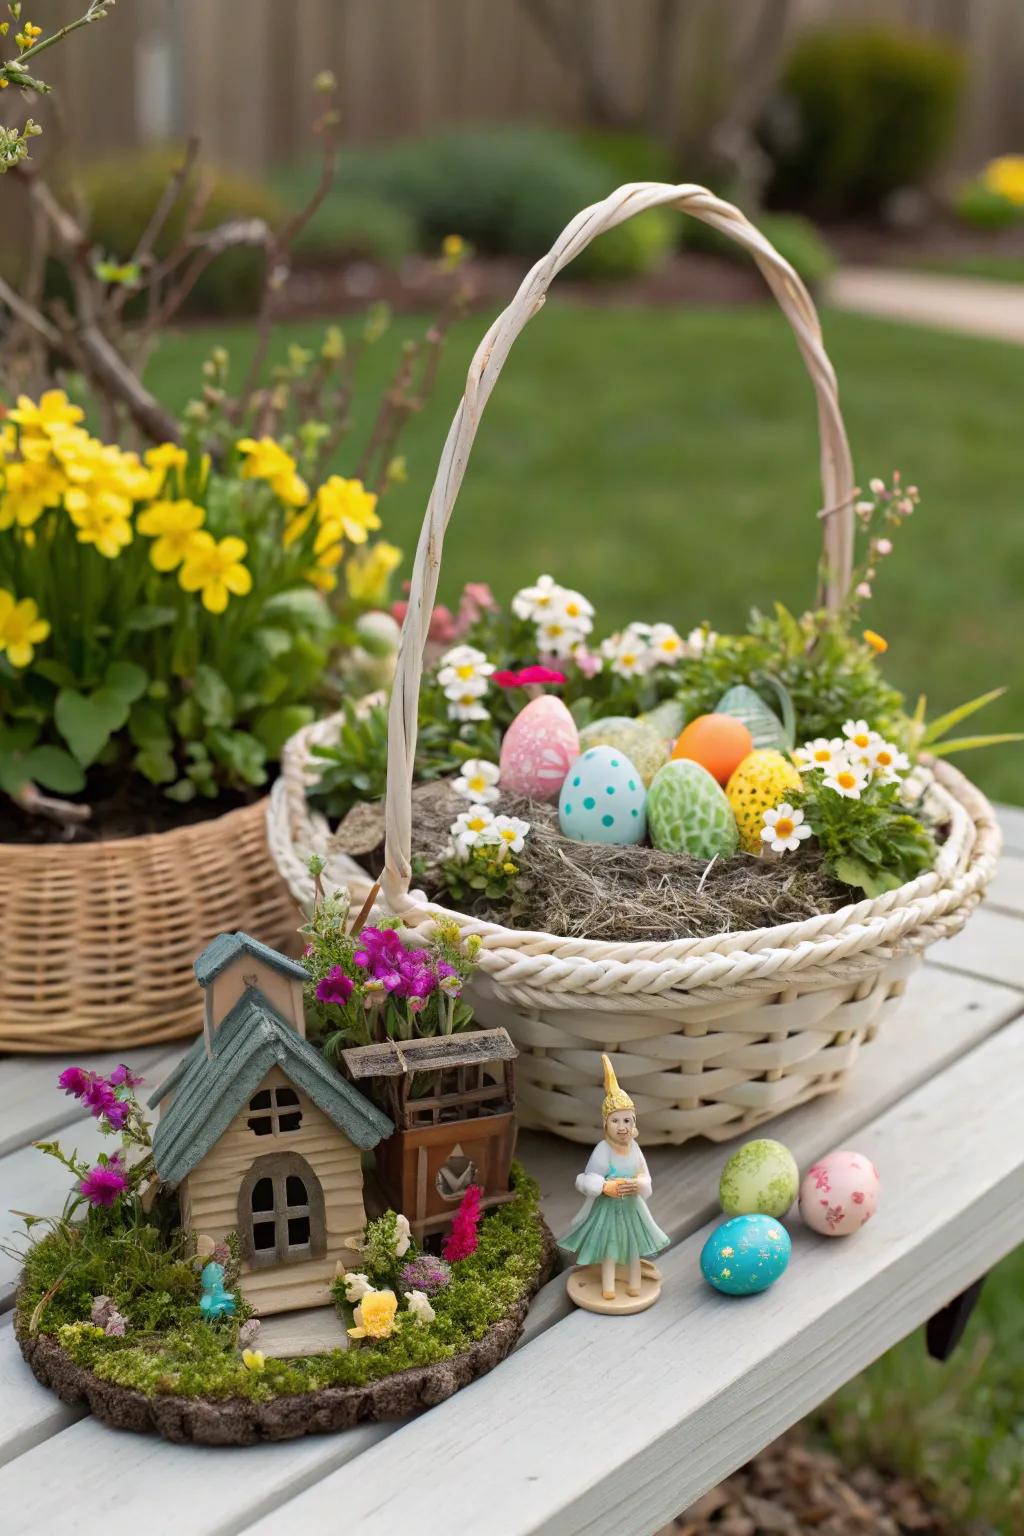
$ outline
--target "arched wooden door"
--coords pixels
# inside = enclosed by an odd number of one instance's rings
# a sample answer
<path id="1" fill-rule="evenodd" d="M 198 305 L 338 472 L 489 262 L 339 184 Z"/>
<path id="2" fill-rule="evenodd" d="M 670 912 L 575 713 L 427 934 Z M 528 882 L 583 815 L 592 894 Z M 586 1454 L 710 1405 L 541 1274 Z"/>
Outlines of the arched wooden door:
<path id="1" fill-rule="evenodd" d="M 322 1186 L 308 1162 L 296 1153 L 273 1153 L 255 1160 L 242 1181 L 238 1203 L 238 1229 L 244 1256 L 253 1267 L 267 1267 L 322 1257 L 326 1250 L 325 1206 Z"/>

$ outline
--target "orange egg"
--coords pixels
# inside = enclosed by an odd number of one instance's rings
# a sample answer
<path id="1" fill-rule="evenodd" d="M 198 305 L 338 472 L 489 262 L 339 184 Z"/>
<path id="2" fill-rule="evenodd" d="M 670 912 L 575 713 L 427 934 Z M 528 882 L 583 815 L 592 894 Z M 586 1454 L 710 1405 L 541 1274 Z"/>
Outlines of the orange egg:
<path id="1" fill-rule="evenodd" d="M 738 719 L 727 714 L 711 713 L 697 717 L 686 726 L 678 738 L 672 752 L 672 757 L 693 760 L 706 769 L 721 785 L 725 785 L 738 765 L 753 749 L 753 739 L 746 725 Z"/>

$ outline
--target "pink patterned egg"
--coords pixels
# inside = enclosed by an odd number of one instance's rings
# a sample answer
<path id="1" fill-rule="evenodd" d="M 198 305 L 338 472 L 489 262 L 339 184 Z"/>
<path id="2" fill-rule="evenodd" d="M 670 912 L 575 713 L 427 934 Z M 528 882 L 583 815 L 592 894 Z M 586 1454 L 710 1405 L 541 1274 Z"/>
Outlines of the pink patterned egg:
<path id="1" fill-rule="evenodd" d="M 554 695 L 544 695 L 529 702 L 513 720 L 503 739 L 500 756 L 501 789 L 539 801 L 556 801 L 568 769 L 579 753 L 579 738 L 575 723 L 565 704 Z"/>
<path id="2" fill-rule="evenodd" d="M 829 1236 L 851 1235 L 860 1229 L 876 1211 L 879 1199 L 880 1181 L 878 1171 L 867 1156 L 852 1150 L 839 1150 L 827 1155 L 812 1166 L 800 1184 L 799 1209 L 804 1222 L 816 1232 Z"/>

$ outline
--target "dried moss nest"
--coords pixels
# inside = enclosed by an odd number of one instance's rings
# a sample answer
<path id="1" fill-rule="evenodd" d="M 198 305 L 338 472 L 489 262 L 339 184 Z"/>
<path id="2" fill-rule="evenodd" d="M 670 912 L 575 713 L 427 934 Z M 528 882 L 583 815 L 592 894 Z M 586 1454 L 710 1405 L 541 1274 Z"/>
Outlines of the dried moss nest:
<path id="1" fill-rule="evenodd" d="M 528 819 L 532 829 L 518 858 L 521 873 L 512 909 L 481 900 L 471 910 L 503 925 L 573 937 L 625 941 L 660 941 L 777 926 L 837 910 L 851 901 L 850 890 L 827 872 L 815 851 L 803 851 L 776 859 L 741 854 L 712 861 L 664 853 L 650 847 L 628 847 L 583 843 L 562 836 L 556 808 L 503 794 L 499 810 Z M 432 898 L 450 906 L 440 875 L 439 853 L 448 842 L 451 822 L 465 804 L 445 781 L 415 786 L 412 852 L 424 862 L 415 880 Z"/>

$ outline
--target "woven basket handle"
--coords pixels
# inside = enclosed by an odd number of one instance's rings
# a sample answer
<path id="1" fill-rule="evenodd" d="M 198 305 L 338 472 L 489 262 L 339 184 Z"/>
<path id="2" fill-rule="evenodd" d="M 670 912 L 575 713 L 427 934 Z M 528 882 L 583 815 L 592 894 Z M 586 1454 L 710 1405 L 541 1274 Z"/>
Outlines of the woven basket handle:
<path id="1" fill-rule="evenodd" d="M 385 901 L 396 913 L 406 906 L 410 878 L 411 802 L 419 696 L 425 646 L 437 587 L 444 535 L 460 488 L 482 412 L 516 337 L 541 307 L 554 276 L 599 235 L 647 209 L 668 205 L 694 216 L 735 240 L 751 253 L 792 328 L 814 388 L 818 410 L 824 547 L 824 598 L 830 608 L 839 607 L 849 586 L 853 543 L 853 473 L 834 372 L 824 349 L 817 313 L 806 288 L 791 267 L 737 208 L 694 184 L 635 183 L 621 187 L 603 201 L 580 212 L 564 230 L 548 254 L 531 269 L 510 304 L 493 323 L 472 359 L 464 392 L 447 437 L 424 518 L 415 559 L 390 708 L 386 811 L 386 850 L 382 884 Z"/>

